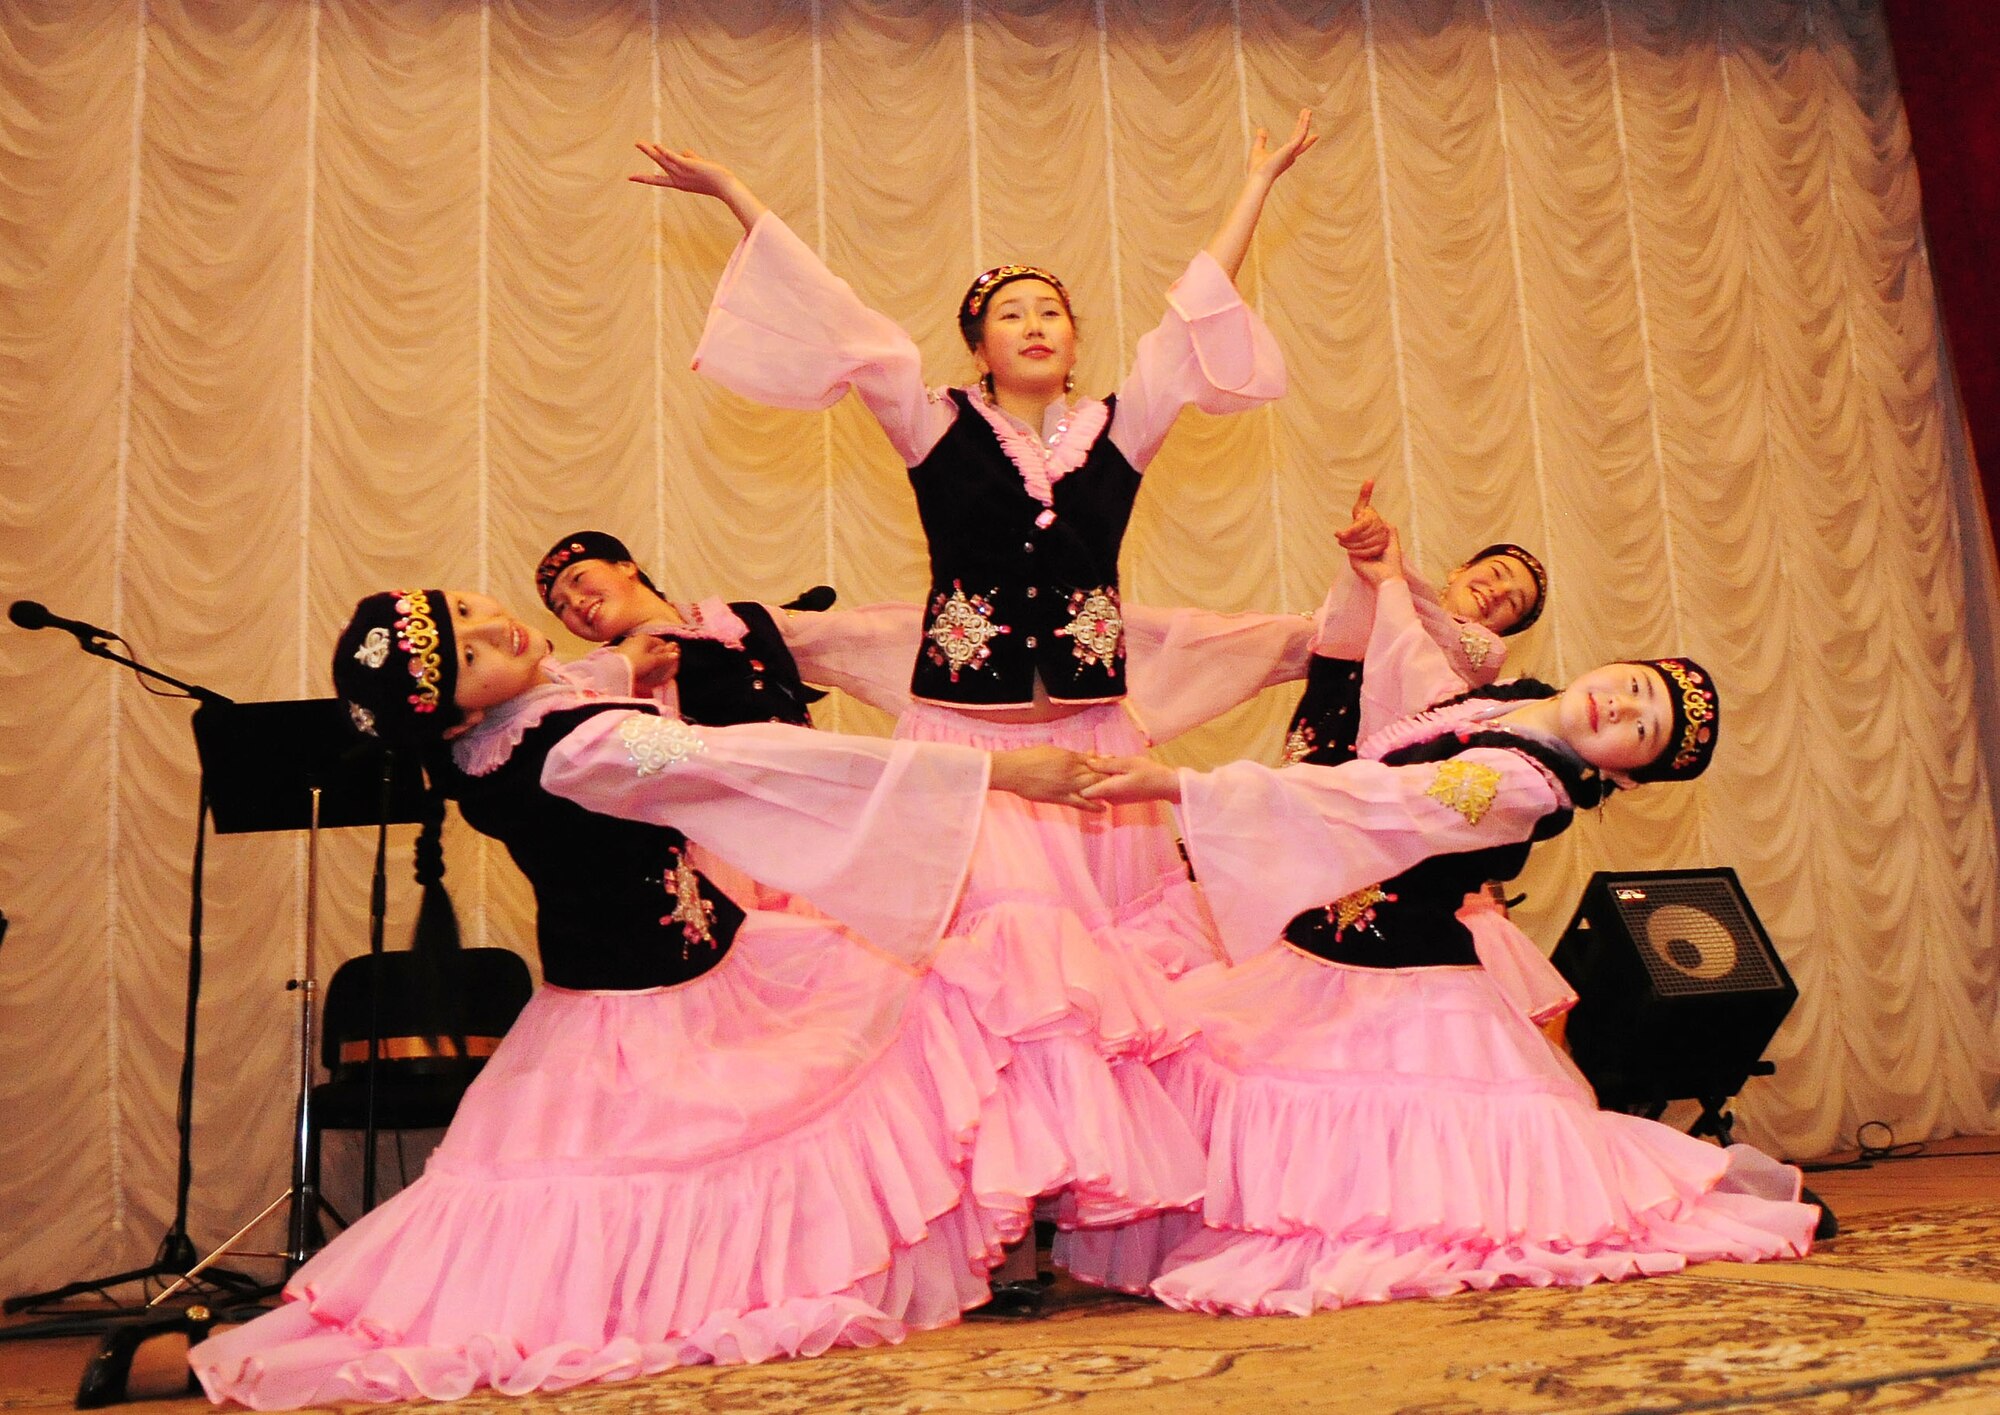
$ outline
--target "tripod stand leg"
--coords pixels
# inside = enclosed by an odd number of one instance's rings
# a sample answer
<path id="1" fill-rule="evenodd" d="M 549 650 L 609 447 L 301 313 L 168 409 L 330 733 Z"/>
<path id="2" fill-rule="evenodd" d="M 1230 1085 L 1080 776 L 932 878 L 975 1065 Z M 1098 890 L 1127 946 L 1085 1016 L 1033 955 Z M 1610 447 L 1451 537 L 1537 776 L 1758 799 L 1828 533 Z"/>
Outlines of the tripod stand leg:
<path id="1" fill-rule="evenodd" d="M 0 1304 L 0 1310 L 9 1315 L 47 1305 L 57 1305 L 77 1297 L 92 1295 L 108 1296 L 108 1290 L 166 1274 L 157 1264 L 92 1279 L 79 1280 L 51 1290 L 11 1296 Z"/>
<path id="2" fill-rule="evenodd" d="M 210 1269 L 218 1260 L 232 1251 L 235 1244 L 267 1217 L 292 1199 L 293 1191 L 289 1189 L 268 1204 L 265 1208 L 222 1243 L 219 1247 L 195 1264 L 147 1303 L 148 1308 L 154 1307 Z"/>
<path id="3" fill-rule="evenodd" d="M 1696 1137 L 1706 1134 L 1714 1137 L 1721 1146 L 1726 1148 L 1732 1143 L 1734 1118 L 1726 1109 L 1731 1095 L 1700 1097 L 1701 1114 L 1690 1127 L 1688 1133 Z"/>
<path id="4" fill-rule="evenodd" d="M 11 1296 L 0 1302 L 0 1313 L 11 1315 L 46 1307 L 55 1307 L 79 1297 L 96 1296 L 111 1302 L 114 1288 L 181 1276 L 196 1266 L 196 1252 L 183 1233 L 169 1232 L 155 1260 L 147 1266 L 65 1284 L 54 1289 Z M 214 1266 L 215 1254 L 201 1267 L 207 1282 L 220 1289 L 242 1294 L 256 1291 L 266 1285 L 237 1270 Z M 117 1312 L 96 1314 L 97 1320 L 115 1321 Z M 8 1327 L 0 1340 L 7 1339 L 23 1328 Z M 120 1308 L 127 1312 L 144 1308 Z"/>

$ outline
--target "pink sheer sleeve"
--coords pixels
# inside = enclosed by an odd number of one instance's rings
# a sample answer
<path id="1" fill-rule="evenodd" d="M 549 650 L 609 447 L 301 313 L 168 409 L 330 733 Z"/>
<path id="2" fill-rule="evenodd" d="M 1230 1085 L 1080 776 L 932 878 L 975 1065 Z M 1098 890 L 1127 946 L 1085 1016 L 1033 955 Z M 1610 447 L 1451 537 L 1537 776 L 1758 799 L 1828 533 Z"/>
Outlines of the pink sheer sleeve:
<path id="1" fill-rule="evenodd" d="M 1182 770 L 1181 820 L 1193 870 L 1211 907 L 1223 943 L 1233 961 L 1241 961 L 1270 946 L 1297 913 L 1383 881 L 1432 856 L 1528 840 L 1536 822 L 1562 804 L 1544 771 L 1519 753 L 1497 748 L 1472 748 L 1445 762 L 1392 766 L 1363 759 L 1331 767 L 1297 766 L 1276 770 L 1241 761 L 1207 773 Z"/>
<path id="2" fill-rule="evenodd" d="M 1422 577 L 1406 573 L 1406 579 L 1417 615 L 1452 665 L 1454 671 L 1468 688 L 1485 686 L 1500 678 L 1508 653 L 1507 641 L 1482 625 L 1461 620 L 1442 607 L 1438 592 Z"/>
<path id="3" fill-rule="evenodd" d="M 1383 726 L 1463 692 L 1467 686 L 1416 611 L 1407 583 L 1397 578 L 1376 588 L 1374 617 L 1364 659 L 1359 740 L 1363 741 Z"/>
<path id="4" fill-rule="evenodd" d="M 1418 577 L 1406 574 L 1405 580 L 1416 617 L 1464 688 L 1484 686 L 1496 680 L 1507 655 L 1505 641 L 1481 625 L 1461 622 L 1442 607 L 1434 590 Z M 1320 656 L 1357 660 L 1365 658 L 1375 619 L 1375 592 L 1343 561 L 1315 618 L 1316 632 L 1312 653 Z"/>
<path id="5" fill-rule="evenodd" d="M 1375 616 L 1375 594 L 1373 588 L 1356 574 L 1346 556 L 1339 559 L 1326 596 L 1314 617 L 1314 634 L 1311 651 L 1316 656 L 1353 660 L 1364 659 Z"/>
<path id="6" fill-rule="evenodd" d="M 896 323 L 868 308 L 777 216 L 766 212 L 738 246 L 723 271 L 691 366 L 736 393 L 770 406 L 807 410 L 828 409 L 852 388 L 873 415 L 907 466 L 921 461 L 952 423 L 955 404 L 933 396 L 923 383 L 918 347 Z"/>
<path id="7" fill-rule="evenodd" d="M 922 608 L 914 604 L 887 602 L 849 610 L 789 611 L 766 605 L 791 651 L 802 681 L 816 686 L 836 688 L 869 705 L 899 715 L 910 706 L 912 666 L 922 642 Z"/>
<path id="8" fill-rule="evenodd" d="M 1135 469 L 1143 470 L 1155 456 L 1181 410 L 1190 405 L 1215 414 L 1243 411 L 1282 396 L 1286 387 L 1286 366 L 1273 336 L 1214 259 L 1202 251 L 1167 294 L 1167 312 L 1159 325 L 1140 340 L 1132 368 L 1120 389 L 1110 439 Z"/>
<path id="9" fill-rule="evenodd" d="M 1123 610 L 1127 641 L 1127 706 L 1152 744 L 1163 743 L 1257 696 L 1264 689 L 1304 678 L 1309 662 L 1314 622 L 1303 615 L 1231 614 L 1189 608 L 1166 610 L 1130 605 Z"/>
<path id="10" fill-rule="evenodd" d="M 599 813 L 669 825 L 770 888 L 798 894 L 898 958 L 920 963 L 940 938 L 963 883 L 980 821 L 989 769 L 986 753 L 951 745 L 846 737 L 776 723 L 703 729 L 650 713 L 605 711 L 587 718 L 549 753 L 541 778 L 545 789 Z"/>
<path id="11" fill-rule="evenodd" d="M 1483 890 L 1468 894 L 1456 916 L 1472 936 L 1479 961 L 1500 991 L 1526 1016 L 1539 1025 L 1549 1021 L 1574 1007 L 1578 1000 L 1576 992 L 1531 939 L 1514 924 L 1500 905 Z"/>

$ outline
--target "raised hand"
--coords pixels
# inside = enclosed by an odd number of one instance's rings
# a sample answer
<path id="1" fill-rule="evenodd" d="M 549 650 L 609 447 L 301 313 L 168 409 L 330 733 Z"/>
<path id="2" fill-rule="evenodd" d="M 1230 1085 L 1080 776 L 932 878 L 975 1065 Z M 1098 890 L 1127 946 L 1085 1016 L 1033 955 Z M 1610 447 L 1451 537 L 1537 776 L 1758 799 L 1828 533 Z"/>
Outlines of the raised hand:
<path id="1" fill-rule="evenodd" d="M 674 640 L 648 634 L 637 634 L 626 638 L 616 645 L 613 651 L 626 658 L 632 668 L 634 696 L 652 696 L 676 677 L 680 661 L 680 646 Z"/>
<path id="2" fill-rule="evenodd" d="M 1310 130 L 1311 109 L 1302 109 L 1291 137 L 1277 149 L 1270 149 L 1267 130 L 1257 128 L 1249 156 L 1247 176 L 1235 204 L 1205 249 L 1232 281 L 1237 277 L 1266 197 L 1276 179 L 1319 140 Z"/>
<path id="3" fill-rule="evenodd" d="M 1319 141 L 1319 135 L 1311 131 L 1312 110 L 1307 108 L 1300 111 L 1292 133 L 1285 143 L 1274 150 L 1269 148 L 1268 131 L 1261 126 L 1256 129 L 1247 164 L 1248 174 L 1254 178 L 1261 178 L 1267 185 L 1290 168 L 1295 160 Z"/>
<path id="4" fill-rule="evenodd" d="M 1362 484 L 1352 508 L 1350 524 L 1335 535 L 1336 540 L 1349 554 L 1351 559 L 1378 559 L 1387 549 L 1393 530 L 1371 503 L 1375 483 L 1370 479 Z"/>
<path id="5" fill-rule="evenodd" d="M 1176 803 L 1180 800 L 1180 778 L 1175 769 L 1147 757 L 1130 756 L 1126 757 L 1090 757 L 1089 764 L 1103 776 L 1095 784 L 1085 787 L 1082 793 L 1088 799 L 1104 803 L 1123 804 L 1151 801 L 1164 801 Z"/>
<path id="6" fill-rule="evenodd" d="M 702 157 L 689 148 L 675 151 L 658 144 L 640 141 L 634 145 L 658 167 L 659 171 L 631 174 L 627 179 L 635 183 L 672 189 L 715 198 L 729 207 L 747 232 L 767 209 L 742 180 L 723 164 Z"/>
<path id="7" fill-rule="evenodd" d="M 1104 805 L 1087 798 L 1086 789 L 1104 775 L 1082 754 L 1052 745 L 992 752 L 990 789 L 1006 791 L 1028 800 L 1068 806 L 1091 812 L 1103 811 Z"/>
<path id="8" fill-rule="evenodd" d="M 1354 572 L 1365 582 L 1378 586 L 1387 581 L 1404 578 L 1404 568 L 1399 537 L 1393 528 L 1389 528 L 1386 546 L 1375 556 L 1363 558 L 1350 551 L 1349 560 Z"/>

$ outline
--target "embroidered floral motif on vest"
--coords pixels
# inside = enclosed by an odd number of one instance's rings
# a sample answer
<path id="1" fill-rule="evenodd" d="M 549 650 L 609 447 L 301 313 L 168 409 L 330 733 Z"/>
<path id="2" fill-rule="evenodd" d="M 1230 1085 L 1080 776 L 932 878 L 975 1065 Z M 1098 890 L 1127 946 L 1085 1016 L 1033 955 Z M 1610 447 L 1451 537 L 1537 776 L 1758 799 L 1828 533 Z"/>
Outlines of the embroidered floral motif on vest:
<path id="1" fill-rule="evenodd" d="M 1073 591 L 1067 606 L 1071 617 L 1067 624 L 1054 630 L 1055 636 L 1071 638 L 1075 657 L 1086 666 L 1095 666 L 1124 657 L 1123 624 L 1117 589 L 1113 587 L 1100 587 L 1095 589 Z"/>
<path id="2" fill-rule="evenodd" d="M 994 609 L 990 600 L 981 595 L 966 595 L 960 582 L 954 580 L 952 593 L 948 596 L 941 593 L 934 597 L 931 606 L 932 621 L 925 632 L 928 643 L 926 652 L 932 662 L 947 669 L 952 682 L 957 682 L 961 672 L 981 669 L 993 655 L 989 640 L 1011 632 L 1010 626 L 995 624 L 992 619 Z"/>
<path id="3" fill-rule="evenodd" d="M 1491 650 L 1491 642 L 1485 633 L 1475 625 L 1466 624 L 1459 627 L 1458 641 L 1468 664 L 1475 669 L 1483 668 Z"/>
<path id="4" fill-rule="evenodd" d="M 692 944 L 701 943 L 712 949 L 718 947 L 712 931 L 715 918 L 715 906 L 701 894 L 701 878 L 683 851 L 675 851 L 676 866 L 665 878 L 666 891 L 673 900 L 673 910 L 659 920 L 662 926 L 679 925 L 682 935 L 681 957 L 686 962 Z"/>
<path id="5" fill-rule="evenodd" d="M 1338 932 L 1344 932 L 1351 928 L 1364 927 L 1374 920 L 1376 905 L 1394 899 L 1377 885 L 1370 885 L 1346 895 L 1327 906 L 1327 916 Z"/>
<path id="6" fill-rule="evenodd" d="M 1462 815 L 1469 824 L 1477 825 L 1496 798 L 1503 777 L 1497 769 L 1478 763 L 1450 759 L 1439 764 L 1432 782 L 1425 794 Z"/>
<path id="7" fill-rule="evenodd" d="M 1310 724 L 1300 721 L 1292 727 L 1285 740 L 1284 759 L 1287 764 L 1296 764 L 1304 761 L 1317 747 L 1316 735 Z"/>
<path id="8" fill-rule="evenodd" d="M 679 719 L 635 714 L 620 725 L 619 734 L 628 756 L 638 775 L 642 777 L 659 773 L 705 751 L 705 742 L 694 728 Z"/>

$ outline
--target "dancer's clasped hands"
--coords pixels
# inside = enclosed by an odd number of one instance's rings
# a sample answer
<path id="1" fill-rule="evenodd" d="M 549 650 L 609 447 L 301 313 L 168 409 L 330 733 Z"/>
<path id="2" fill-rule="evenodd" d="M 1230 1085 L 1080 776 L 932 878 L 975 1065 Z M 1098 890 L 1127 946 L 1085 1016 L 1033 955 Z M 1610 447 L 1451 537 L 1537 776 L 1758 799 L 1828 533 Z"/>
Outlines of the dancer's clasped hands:
<path id="1" fill-rule="evenodd" d="M 993 752 L 989 788 L 1043 803 L 1063 805 L 1094 813 L 1105 809 L 1104 803 L 1090 798 L 1089 789 L 1106 775 L 1093 758 L 1065 748 L 1047 745 Z"/>
<path id="2" fill-rule="evenodd" d="M 1149 758 L 1138 756 L 1093 756 L 1088 759 L 1089 765 L 1099 773 L 1099 779 L 1081 793 L 1090 800 L 1107 804 L 1128 804 L 1153 801 L 1178 802 L 1180 798 L 1180 779 L 1176 769 Z"/>

